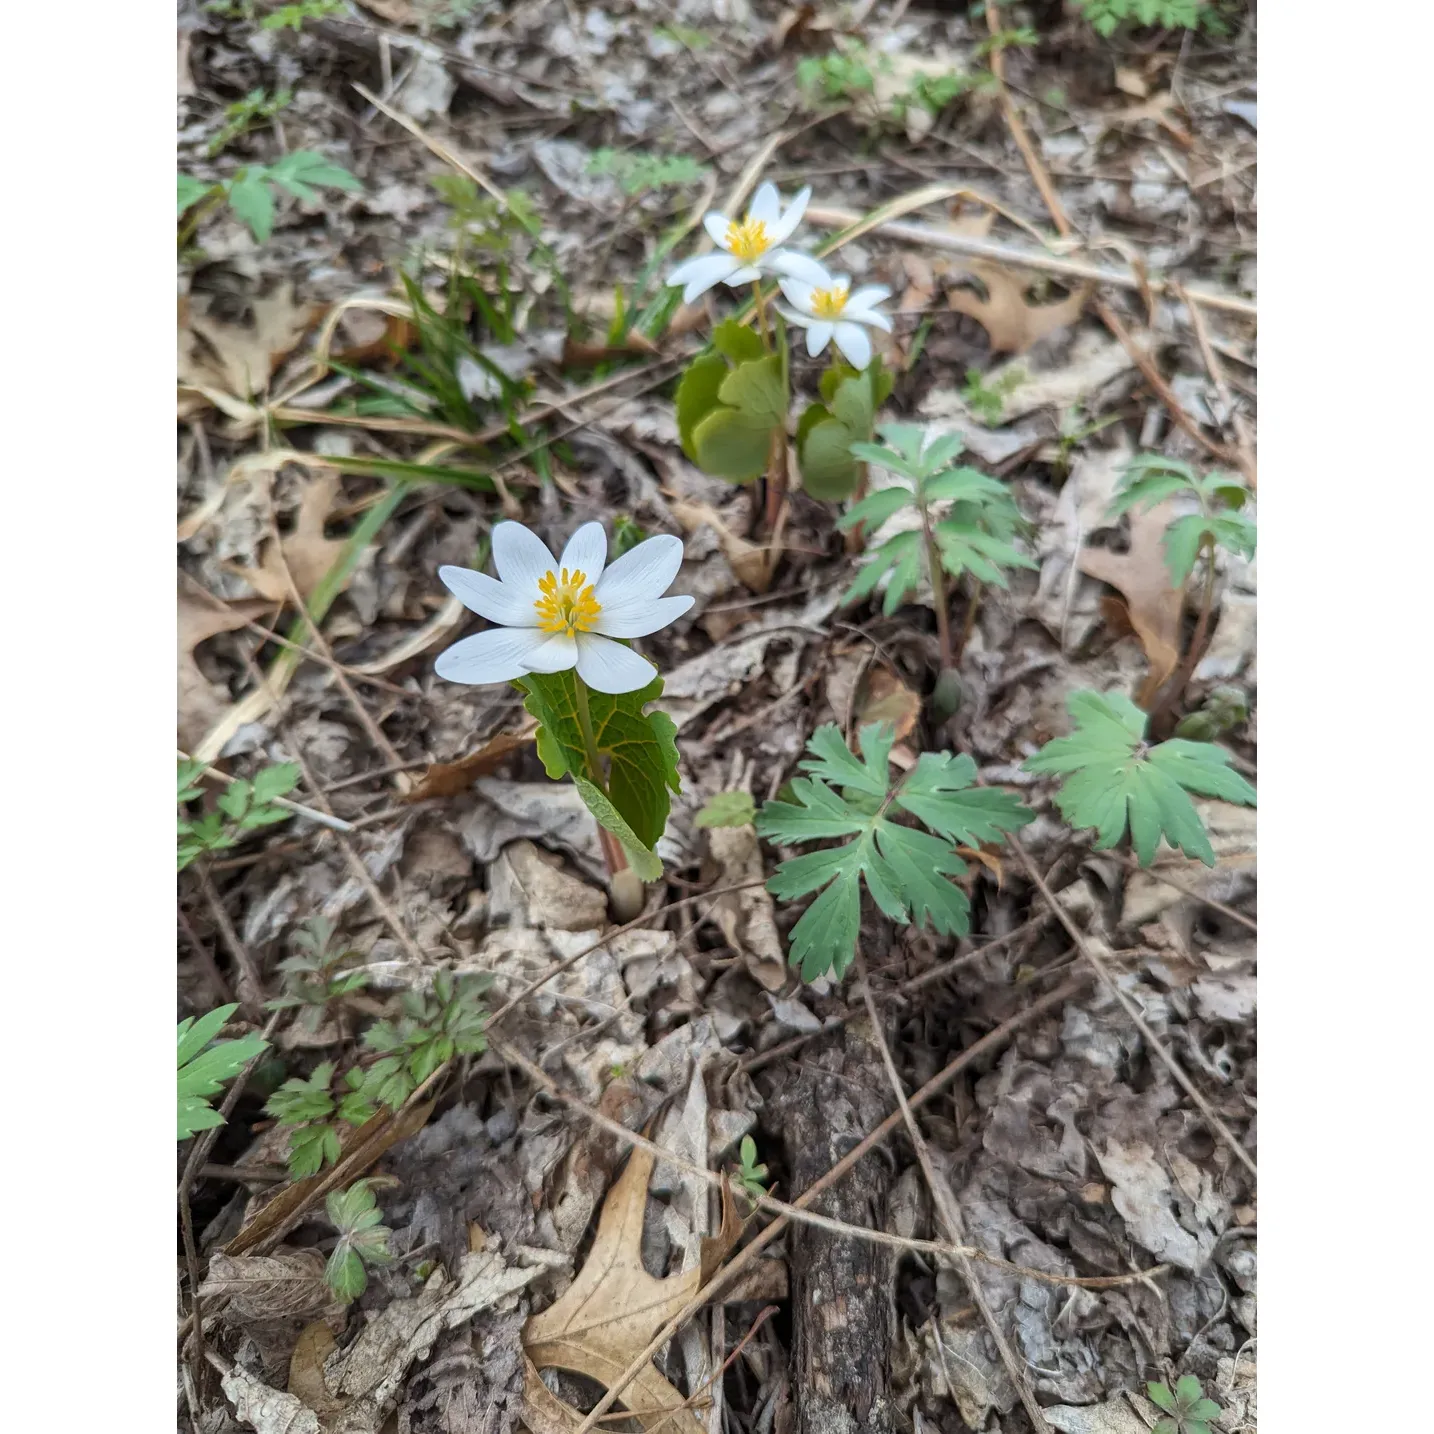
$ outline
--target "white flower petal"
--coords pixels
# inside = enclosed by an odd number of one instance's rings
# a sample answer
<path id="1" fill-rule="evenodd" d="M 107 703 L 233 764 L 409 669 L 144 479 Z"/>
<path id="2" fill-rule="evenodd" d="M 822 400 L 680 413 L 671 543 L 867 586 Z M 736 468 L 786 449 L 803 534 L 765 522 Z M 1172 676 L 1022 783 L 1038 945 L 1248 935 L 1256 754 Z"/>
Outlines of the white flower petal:
<path id="1" fill-rule="evenodd" d="M 583 572 L 588 583 L 596 585 L 604 568 L 607 550 L 607 538 L 601 523 L 594 521 L 580 526 L 569 540 L 559 561 L 559 565 L 570 572 L 579 571 Z"/>
<path id="2" fill-rule="evenodd" d="M 843 321 L 833 325 L 833 336 L 837 347 L 852 365 L 859 370 L 865 369 L 871 358 L 871 342 L 865 331 L 859 324 Z"/>
<path id="3" fill-rule="evenodd" d="M 631 650 L 605 637 L 592 633 L 583 633 L 578 636 L 577 672 L 592 690 L 610 694 L 619 694 L 637 690 L 649 684 L 657 674 L 655 666 Z"/>
<path id="4" fill-rule="evenodd" d="M 804 214 L 812 192 L 810 186 L 806 186 L 795 198 L 773 229 L 769 223 L 769 241 L 774 247 L 781 244 L 795 231 Z"/>
<path id="5" fill-rule="evenodd" d="M 469 609 L 490 621 L 513 627 L 531 627 L 537 625 L 538 619 L 533 600 L 519 594 L 491 576 L 452 565 L 446 565 L 439 568 L 438 576 L 451 593 Z"/>
<path id="6" fill-rule="evenodd" d="M 892 326 L 889 318 L 873 308 L 858 307 L 848 304 L 843 311 L 843 318 L 849 321 L 864 324 L 881 329 L 888 333 L 892 332 Z"/>
<path id="7" fill-rule="evenodd" d="M 790 324 L 805 328 L 809 328 L 813 323 L 823 322 L 810 313 L 802 313 L 795 310 L 789 310 L 782 306 L 776 306 L 784 319 Z"/>
<path id="8" fill-rule="evenodd" d="M 818 287 L 824 286 L 829 279 L 827 272 L 817 260 L 795 251 L 775 248 L 762 257 L 763 267 L 773 273 L 791 276 L 808 282 Z"/>
<path id="9" fill-rule="evenodd" d="M 772 228 L 779 223 L 780 209 L 780 198 L 774 182 L 766 181 L 757 189 L 748 210 L 748 218 L 762 222 L 767 226 L 770 238 Z M 781 240 L 770 240 L 775 243 Z"/>
<path id="10" fill-rule="evenodd" d="M 849 294 L 847 302 L 848 308 L 858 307 L 863 308 L 868 308 L 889 298 L 892 292 L 889 288 L 879 285 L 872 285 L 860 288 Z"/>
<path id="11" fill-rule="evenodd" d="M 535 628 L 494 627 L 464 639 L 439 654 L 434 667 L 436 674 L 446 680 L 472 685 L 500 683 L 522 676 L 529 670 L 527 664 L 529 657 L 548 640 L 548 635 Z"/>
<path id="12" fill-rule="evenodd" d="M 795 308 L 807 314 L 811 313 L 812 297 L 817 287 L 830 287 L 826 284 L 817 285 L 798 278 L 784 277 L 779 282 L 780 291 Z"/>
<path id="13" fill-rule="evenodd" d="M 715 243 L 723 250 L 727 250 L 727 235 L 730 225 L 730 221 L 726 215 L 718 211 L 710 211 L 704 216 L 703 224 L 706 231 Z"/>
<path id="14" fill-rule="evenodd" d="M 739 262 L 729 254 L 723 253 L 703 255 L 689 260 L 678 266 L 669 276 L 667 282 L 669 286 L 684 285 L 683 301 L 688 304 L 721 281 L 739 266 Z"/>
<path id="15" fill-rule="evenodd" d="M 807 349 L 809 356 L 816 357 L 823 351 L 831 339 L 836 326 L 828 321 L 813 321 L 807 329 Z"/>
<path id="16" fill-rule="evenodd" d="M 620 608 L 631 602 L 651 601 L 660 597 L 675 578 L 682 561 L 683 547 L 681 539 L 671 535 L 658 535 L 645 540 L 620 557 L 606 569 L 597 587 L 596 598 L 603 609 L 610 605 Z"/>
<path id="17" fill-rule="evenodd" d="M 680 618 L 693 604 L 694 598 L 690 596 L 676 596 L 654 599 L 639 600 L 604 607 L 594 626 L 596 632 L 612 638 L 632 638 L 650 635 Z"/>
<path id="18" fill-rule="evenodd" d="M 726 276 L 724 282 L 728 285 L 735 288 L 760 280 L 763 270 L 756 266 L 737 267 L 733 272 Z M 733 260 L 734 264 L 738 261 Z"/>
<path id="19" fill-rule="evenodd" d="M 557 566 L 551 552 L 539 537 L 523 524 L 515 521 L 504 521 L 496 524 L 492 532 L 492 552 L 494 564 L 503 583 L 513 591 L 514 597 L 533 603 L 540 597 L 538 582 Z"/>
<path id="20" fill-rule="evenodd" d="M 525 660 L 528 671 L 547 674 L 566 670 L 575 666 L 578 658 L 577 638 L 561 633 L 552 635 L 544 634 L 546 640 L 527 656 Z"/>

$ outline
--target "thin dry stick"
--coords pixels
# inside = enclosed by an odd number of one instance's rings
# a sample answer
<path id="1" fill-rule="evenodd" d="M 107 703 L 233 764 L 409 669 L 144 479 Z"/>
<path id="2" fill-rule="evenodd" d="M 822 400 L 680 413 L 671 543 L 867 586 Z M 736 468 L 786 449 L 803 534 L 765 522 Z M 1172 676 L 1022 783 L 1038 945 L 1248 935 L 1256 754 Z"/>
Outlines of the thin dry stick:
<path id="1" fill-rule="evenodd" d="M 336 838 L 350 868 L 368 895 L 375 909 L 397 939 L 407 955 L 422 968 L 429 963 L 386 899 L 346 835 L 336 832 Z M 303 772 L 306 784 L 326 809 L 329 805 L 310 767 L 296 745 L 295 756 Z"/>
<path id="2" fill-rule="evenodd" d="M 780 1312 L 779 1305 L 768 1305 L 760 1312 L 747 1332 L 719 1367 L 680 1405 L 664 1414 L 656 1424 L 645 1430 L 643 1434 L 656 1434 L 679 1413 L 695 1406 L 705 1393 L 717 1383 L 766 1321 L 772 1316 Z"/>
<path id="3" fill-rule="evenodd" d="M 679 899 L 665 904 L 650 914 L 644 913 L 633 920 L 612 930 L 587 947 L 555 964 L 504 1003 L 489 1019 L 488 1027 L 494 1026 L 515 1007 L 552 979 L 623 934 L 643 927 L 665 912 L 764 884 L 766 879 L 761 877 Z"/>
<path id="4" fill-rule="evenodd" d="M 1137 1006 L 1116 983 L 1102 959 L 1096 955 L 1067 911 L 1057 900 L 1013 832 L 1007 838 L 1038 890 L 1099 978 L 1124 1009 L 1149 1046 L 1196 1105 L 1208 1123 L 1252 1174 L 1257 1179 L 1256 1163 L 1231 1131 L 1219 1117 L 1147 1023 Z"/>
<path id="5" fill-rule="evenodd" d="M 272 798 L 274 804 L 306 817 L 322 826 L 335 831 L 351 831 L 356 830 L 352 824 L 333 815 L 283 797 Z M 239 779 L 212 766 L 205 765 L 200 775 L 231 785 Z M 192 760 L 188 754 L 177 748 L 178 758 L 183 761 Z"/>
<path id="6" fill-rule="evenodd" d="M 948 1241 L 955 1245 L 963 1239 L 963 1222 L 948 1185 L 936 1173 L 926 1143 L 908 1103 L 885 1036 L 873 996 L 863 953 L 858 948 L 856 961 L 863 998 L 885 1069 L 924 1177 L 933 1198 L 938 1220 Z M 1050 1428 L 1036 1400 L 1023 1364 L 1017 1357 L 992 1310 L 969 1259 L 963 1254 L 955 1256 L 956 1263 L 997 1347 L 1001 1359 L 1037 1434 L 1048 1434 Z"/>
<path id="7" fill-rule="evenodd" d="M 244 624 L 245 629 L 261 637 L 264 641 L 296 652 L 306 659 L 348 675 L 367 685 L 381 689 L 401 698 L 412 699 L 420 695 L 377 676 L 363 672 L 356 668 L 338 662 L 332 657 L 293 641 L 257 622 L 249 621 Z M 427 765 L 422 760 L 408 765 Z"/>
<path id="8" fill-rule="evenodd" d="M 1047 273 L 1066 280 L 1093 282 L 1139 292 L 1146 287 L 1157 293 L 1173 292 L 1173 283 L 1152 277 L 1143 283 L 1138 274 L 1105 268 L 1085 261 L 1018 247 L 904 220 L 888 220 L 875 226 L 881 234 L 907 243 L 942 250 L 998 264 Z M 1186 298 L 1200 306 L 1253 319 L 1258 314 L 1255 305 L 1240 298 L 1199 289 L 1185 289 Z M 816 224 L 846 229 L 864 217 L 857 211 L 839 207 L 810 205 L 805 217 Z"/>
<path id="9" fill-rule="evenodd" d="M 1211 440 L 1188 415 L 1161 374 L 1153 358 L 1131 335 L 1108 302 L 1097 296 L 1094 306 L 1098 315 L 1126 350 L 1179 427 L 1221 461 L 1238 464 L 1238 459 L 1222 445 Z M 1071 237 L 1074 231 L 1005 83 L 1004 74 L 1004 53 L 998 45 L 990 56 L 991 71 L 996 79 L 1004 117 L 1044 203 L 1062 237 Z M 1002 23 L 998 5 L 992 0 L 986 7 L 988 26 L 993 37 L 1000 33 Z M 1141 274 L 1137 285 L 1142 291 L 1151 286 Z"/>
<path id="10" fill-rule="evenodd" d="M 201 889 L 222 940 L 239 969 L 238 993 L 248 1013 L 254 1016 L 261 1009 L 265 998 L 262 976 L 255 960 L 242 941 L 229 918 L 206 870 L 199 864 L 196 870 Z"/>
<path id="11" fill-rule="evenodd" d="M 773 1220 L 730 1263 L 715 1273 L 663 1327 L 611 1385 L 574 1434 L 587 1434 L 672 1336 L 716 1294 L 755 1261 L 758 1253 L 789 1227 L 785 1216 Z M 910 1098 L 912 1108 L 920 1107 L 976 1059 L 1000 1047 L 1014 1032 L 1075 994 L 1084 983 L 1079 977 L 1038 1000 L 971 1045 Z M 847 1174 L 864 1156 L 902 1122 L 899 1110 L 888 1116 L 794 1202 L 795 1208 L 805 1208 L 819 1195 Z"/>
<path id="12" fill-rule="evenodd" d="M 228 983 L 220 971 L 212 953 L 195 931 L 181 904 L 177 909 L 178 921 L 189 943 L 219 998 L 218 1004 L 228 1004 L 234 999 Z"/>
<path id="13" fill-rule="evenodd" d="M 330 667 L 334 678 L 372 743 L 389 765 L 401 764 L 401 757 L 366 708 L 338 663 L 296 584 L 283 549 L 274 512 L 271 488 L 268 497 L 267 519 L 270 540 L 291 601 L 304 621 L 309 636 Z"/>
<path id="14" fill-rule="evenodd" d="M 1206 905 L 1257 933 L 1256 921 L 1237 910 L 1197 891 L 1184 883 L 1155 868 L 1141 867 L 1138 862 L 1120 853 L 1108 851 L 1100 854 L 1116 860 L 1132 871 L 1150 876 L 1159 881 Z"/>
<path id="15" fill-rule="evenodd" d="M 765 1195 L 755 1203 L 784 1219 L 812 1225 L 844 1237 L 934 1256 L 963 1256 L 1048 1283 L 1086 1288 L 1093 1279 L 1124 1282 L 1150 1274 L 1150 1270 L 1131 1277 L 1082 1277 L 1054 1275 L 1013 1264 L 972 1247 L 908 1238 L 834 1219 Z M 550 1075 L 506 1043 L 495 1039 L 490 1042 L 493 1052 L 525 1074 L 549 1096 L 616 1137 L 718 1188 L 726 1183 L 723 1175 L 683 1159 L 664 1147 L 631 1130 L 564 1090 Z"/>
<path id="16" fill-rule="evenodd" d="M 1207 370 L 1214 384 L 1237 441 L 1241 469 L 1253 491 L 1257 486 L 1256 466 L 1251 437 L 1242 414 L 1238 411 L 1222 365 L 1211 343 L 1204 316 L 1183 285 L 1174 285 L 1174 290 L 1185 303 L 1197 343 Z"/>

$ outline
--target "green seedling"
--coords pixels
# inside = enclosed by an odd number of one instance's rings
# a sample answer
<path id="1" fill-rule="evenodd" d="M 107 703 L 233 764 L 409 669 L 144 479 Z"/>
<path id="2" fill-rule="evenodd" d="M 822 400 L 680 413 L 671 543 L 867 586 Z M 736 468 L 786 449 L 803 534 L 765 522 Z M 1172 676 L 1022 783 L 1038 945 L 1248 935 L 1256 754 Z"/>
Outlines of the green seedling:
<path id="1" fill-rule="evenodd" d="M 361 1296 L 368 1284 L 368 1267 L 388 1264 L 395 1258 L 388 1244 L 392 1231 L 382 1224 L 382 1213 L 377 1207 L 370 1180 L 360 1180 L 344 1191 L 330 1192 L 326 1199 L 326 1210 L 329 1220 L 338 1232 L 339 1239 L 326 1264 L 325 1279 L 338 1300 L 346 1304 Z"/>
<path id="2" fill-rule="evenodd" d="M 205 794 L 198 780 L 206 765 L 201 762 L 178 762 L 178 870 L 182 870 L 203 854 L 232 848 L 251 831 L 291 818 L 291 810 L 278 804 L 278 799 L 287 796 L 297 783 L 301 771 L 295 763 L 284 763 L 263 769 L 251 780 L 234 780 L 218 794 L 214 808 L 192 819 L 182 809 Z"/>
<path id="3" fill-rule="evenodd" d="M 231 1040 L 213 1040 L 238 1007 L 236 1003 L 226 1005 L 197 1018 L 185 1018 L 177 1026 L 178 1100 L 178 1139 L 182 1141 L 198 1131 L 223 1125 L 225 1120 L 211 1105 L 210 1098 L 219 1092 L 224 1082 L 235 1076 L 269 1045 L 258 1033 Z"/>

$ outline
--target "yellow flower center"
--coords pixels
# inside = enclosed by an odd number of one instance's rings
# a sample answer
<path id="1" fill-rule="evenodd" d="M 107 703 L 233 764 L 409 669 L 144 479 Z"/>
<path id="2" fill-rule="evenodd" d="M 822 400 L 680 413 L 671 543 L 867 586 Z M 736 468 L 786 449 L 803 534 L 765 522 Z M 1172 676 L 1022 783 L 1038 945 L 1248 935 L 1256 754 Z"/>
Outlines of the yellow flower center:
<path id="1" fill-rule="evenodd" d="M 539 582 L 540 597 L 535 602 L 541 631 L 572 636 L 592 629 L 601 611 L 593 585 L 589 584 L 583 571 L 563 568 L 560 573 L 549 571 Z"/>
<path id="2" fill-rule="evenodd" d="M 745 264 L 751 265 L 769 249 L 766 222 L 748 217 L 743 223 L 729 222 L 726 238 L 728 250 Z"/>
<path id="3" fill-rule="evenodd" d="M 818 317 L 827 320 L 834 320 L 840 317 L 846 305 L 848 294 L 848 287 L 843 285 L 827 289 L 815 289 L 811 296 L 811 312 Z"/>

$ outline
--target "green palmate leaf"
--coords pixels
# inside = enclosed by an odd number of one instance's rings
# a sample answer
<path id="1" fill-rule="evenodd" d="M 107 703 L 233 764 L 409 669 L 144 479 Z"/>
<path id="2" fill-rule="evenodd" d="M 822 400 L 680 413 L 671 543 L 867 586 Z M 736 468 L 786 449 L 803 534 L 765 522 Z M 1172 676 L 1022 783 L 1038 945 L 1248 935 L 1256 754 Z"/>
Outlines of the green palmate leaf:
<path id="1" fill-rule="evenodd" d="M 326 1061 L 318 1066 L 307 1080 L 297 1077 L 287 1080 L 270 1097 L 265 1107 L 266 1111 L 282 1123 L 295 1124 L 326 1119 L 333 1113 L 334 1103 L 329 1089 L 335 1069 L 333 1061 Z"/>
<path id="2" fill-rule="evenodd" d="M 713 347 L 734 364 L 740 364 L 761 359 L 765 353 L 761 338 L 754 329 L 734 319 L 728 319 L 714 329 L 712 336 Z"/>
<path id="3" fill-rule="evenodd" d="M 706 355 L 695 359 L 685 372 L 676 390 L 675 407 L 683 451 L 695 464 L 698 460 L 693 434 L 697 424 L 719 405 L 718 392 L 730 369 L 720 353 Z"/>
<path id="4" fill-rule="evenodd" d="M 1168 1412 L 1173 1412 L 1176 1407 L 1176 1399 L 1174 1394 L 1164 1382 L 1148 1382 L 1147 1387 L 1147 1393 L 1152 1402 L 1162 1409 Z"/>
<path id="5" fill-rule="evenodd" d="M 787 390 L 783 378 L 780 355 L 773 355 L 741 363 L 730 372 L 720 385 L 719 396 L 722 402 L 740 410 L 756 424 L 764 424 L 769 428 L 785 421 L 788 404 Z"/>
<path id="6" fill-rule="evenodd" d="M 858 431 L 833 418 L 813 423 L 804 434 L 799 427 L 797 449 L 803 489 L 813 497 L 833 501 L 846 498 L 855 490 L 860 472 L 857 462 L 849 451 Z M 807 411 L 825 412 L 818 404 Z"/>
<path id="7" fill-rule="evenodd" d="M 941 934 L 965 934 L 969 929 L 969 904 L 964 892 L 949 879 L 967 871 L 952 843 L 997 839 L 1032 818 L 1019 801 L 1005 793 L 970 789 L 976 770 L 969 756 L 953 760 L 950 754 L 925 754 L 909 776 L 892 789 L 887 766 L 895 731 L 889 724 L 871 724 L 860 730 L 860 756 L 848 749 L 834 723 L 815 731 L 800 767 L 808 774 L 791 782 L 792 801 L 768 801 L 757 816 L 758 833 L 781 844 L 848 837 L 846 845 L 807 853 L 782 862 L 767 887 L 784 901 L 820 892 L 790 934 L 790 959 L 807 981 L 830 970 L 839 979 L 853 959 L 860 921 L 860 888 L 863 881 L 880 910 L 895 922 L 928 925 Z M 888 814 L 894 806 L 919 818 L 940 835 L 896 823 Z"/>
<path id="8" fill-rule="evenodd" d="M 632 868 L 643 882 L 657 881 L 662 875 L 662 862 L 653 851 L 639 839 L 609 798 L 593 783 L 580 776 L 574 775 L 574 782 L 585 803 L 600 825 L 617 837 L 628 856 Z"/>
<path id="9" fill-rule="evenodd" d="M 362 184 L 355 176 L 341 166 L 332 163 L 316 152 L 300 150 L 285 155 L 267 170 L 270 177 L 296 197 L 308 201 L 317 201 L 322 198 L 312 186 L 341 189 L 352 192 L 362 190 Z"/>
<path id="10" fill-rule="evenodd" d="M 771 426 L 754 426 L 751 417 L 742 410 L 719 405 L 704 416 L 693 430 L 693 459 L 704 472 L 739 483 L 752 481 L 765 471 L 770 448 Z"/>
<path id="11" fill-rule="evenodd" d="M 348 1303 L 361 1296 L 367 1286 L 368 1276 L 360 1256 L 350 1243 L 341 1242 L 333 1251 L 326 1264 L 324 1278 L 340 1302 Z"/>
<path id="12" fill-rule="evenodd" d="M 1014 567 L 1037 569 L 1038 564 L 1011 545 L 973 525 L 951 520 L 934 525 L 933 529 L 943 569 L 953 577 L 969 571 L 979 580 L 1004 588 L 1008 585 L 1003 568 Z"/>
<path id="13" fill-rule="evenodd" d="M 913 505 L 915 500 L 913 491 L 898 484 L 875 491 L 851 507 L 837 522 L 837 528 L 844 530 L 864 524 L 873 529 L 877 528 L 895 513 L 905 507 Z"/>
<path id="14" fill-rule="evenodd" d="M 1096 849 L 1111 848 L 1128 830 L 1139 863 L 1150 865 L 1162 834 L 1169 844 L 1213 867 L 1216 859 L 1189 792 L 1246 805 L 1255 805 L 1256 790 L 1229 766 L 1229 755 L 1215 744 L 1173 739 L 1149 748 L 1144 742 L 1147 715 L 1119 693 L 1079 692 L 1067 700 L 1076 729 L 1070 736 L 1053 740 L 1024 764 L 1027 771 L 1062 775 L 1064 779 L 1055 801 L 1072 827 L 1096 829 Z"/>
<path id="15" fill-rule="evenodd" d="M 214 185 L 181 173 L 177 178 L 178 214 L 182 215 L 187 210 L 214 191 Z"/>
<path id="16" fill-rule="evenodd" d="M 589 708 L 596 747 L 608 765 L 606 785 L 614 807 L 644 849 L 652 847 L 664 832 L 670 809 L 670 794 L 680 791 L 675 726 L 665 712 L 644 713 L 643 707 L 660 697 L 664 684 L 660 676 L 644 689 L 617 695 L 588 691 Z M 588 773 L 586 746 L 577 713 L 577 674 L 571 670 L 554 674 L 530 674 L 519 681 L 529 695 L 524 707 L 541 723 L 537 738 L 538 753 L 550 778 L 599 775 Z"/>
<path id="17" fill-rule="evenodd" d="M 253 795 L 255 803 L 269 803 L 278 797 L 287 796 L 297 784 L 300 776 L 300 766 L 296 763 L 281 763 L 261 770 L 255 777 L 253 783 Z"/>
<path id="18" fill-rule="evenodd" d="M 756 808 L 751 794 L 744 791 L 714 793 L 695 817 L 695 825 L 702 828 L 738 827 L 750 824 L 755 820 Z"/>
<path id="19" fill-rule="evenodd" d="M 316 1174 L 327 1165 L 336 1165 L 342 1150 L 337 1134 L 330 1125 L 320 1123 L 308 1125 L 293 1130 L 290 1137 L 288 1167 L 292 1178 L 299 1179 Z"/>
<path id="20" fill-rule="evenodd" d="M 262 166 L 241 172 L 229 186 L 227 195 L 230 206 L 249 228 L 255 240 L 262 243 L 271 236 L 274 222 L 274 204 L 271 189 Z"/>

